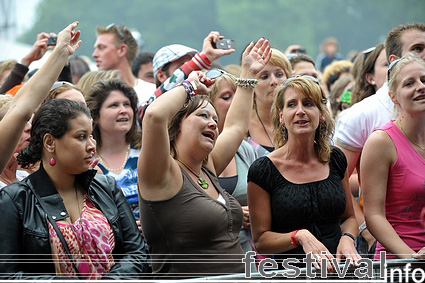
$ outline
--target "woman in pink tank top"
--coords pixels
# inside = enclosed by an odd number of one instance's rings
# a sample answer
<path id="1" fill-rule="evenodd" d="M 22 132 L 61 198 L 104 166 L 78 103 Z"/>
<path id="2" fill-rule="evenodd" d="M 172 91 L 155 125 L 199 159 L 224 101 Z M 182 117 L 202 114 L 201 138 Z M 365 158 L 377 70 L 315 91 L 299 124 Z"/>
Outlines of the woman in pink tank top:
<path id="1" fill-rule="evenodd" d="M 361 175 L 361 181 L 364 192 L 364 209 L 367 226 L 378 242 L 375 254 L 375 259 L 379 259 L 381 251 L 385 251 L 388 258 L 425 258 L 425 229 L 421 224 L 421 212 L 425 205 L 425 62 L 419 58 L 409 54 L 392 62 L 388 70 L 389 88 L 389 94 L 397 109 L 398 113 L 397 120 L 388 122 L 385 126 L 377 129 L 369 138 L 364 147 L 361 159 L 361 172 L 368 172 Z"/>

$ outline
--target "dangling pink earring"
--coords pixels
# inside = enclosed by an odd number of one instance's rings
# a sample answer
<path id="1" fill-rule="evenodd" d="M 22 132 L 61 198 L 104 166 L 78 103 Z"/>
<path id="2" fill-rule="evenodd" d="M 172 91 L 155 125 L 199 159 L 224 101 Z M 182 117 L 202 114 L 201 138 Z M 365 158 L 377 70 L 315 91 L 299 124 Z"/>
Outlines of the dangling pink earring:
<path id="1" fill-rule="evenodd" d="M 55 166 L 56 164 L 56 160 L 52 157 L 50 160 L 49 164 L 52 166 Z"/>

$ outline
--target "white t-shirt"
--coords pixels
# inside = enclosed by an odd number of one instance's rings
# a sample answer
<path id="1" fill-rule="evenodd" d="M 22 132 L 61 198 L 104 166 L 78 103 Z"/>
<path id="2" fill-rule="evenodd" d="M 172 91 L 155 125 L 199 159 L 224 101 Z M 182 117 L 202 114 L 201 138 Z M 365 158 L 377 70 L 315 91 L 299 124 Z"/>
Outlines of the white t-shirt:
<path id="1" fill-rule="evenodd" d="M 27 171 L 21 170 L 17 170 L 16 173 L 16 177 L 18 180 L 19 181 L 23 180 L 25 177 L 29 176 L 29 173 Z M 4 187 L 8 186 L 8 184 L 4 183 L 1 179 L 0 182 L 0 190 Z"/>
<path id="2" fill-rule="evenodd" d="M 394 105 L 389 96 L 388 91 L 388 84 L 384 82 L 384 85 L 373 95 L 362 100 L 351 107 L 341 112 L 337 122 L 335 134 L 334 138 L 337 145 L 348 150 L 357 152 L 361 151 L 367 139 L 374 129 L 384 125 L 391 120 L 394 119 L 393 112 Z"/>
<path id="3" fill-rule="evenodd" d="M 141 79 L 137 79 L 134 86 L 133 87 L 137 94 L 138 98 L 138 107 L 143 106 L 141 105 L 149 99 L 156 89 L 156 85 L 152 83 L 148 82 L 145 81 Z"/>

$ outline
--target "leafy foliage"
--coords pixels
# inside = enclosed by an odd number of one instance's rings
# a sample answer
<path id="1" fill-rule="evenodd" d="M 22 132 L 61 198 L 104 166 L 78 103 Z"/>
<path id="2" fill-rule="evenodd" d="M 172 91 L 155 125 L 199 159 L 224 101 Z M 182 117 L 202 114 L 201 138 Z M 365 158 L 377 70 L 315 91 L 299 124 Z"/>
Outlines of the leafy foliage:
<path id="1" fill-rule="evenodd" d="M 113 23 L 125 25 L 140 32 L 145 43 L 144 49 L 154 52 L 166 44 L 179 43 L 201 50 L 204 37 L 212 30 L 218 30 L 224 36 L 235 40 L 237 49 L 236 53 L 221 59 L 223 64 L 239 63 L 240 54 L 248 43 L 262 37 L 269 38 L 273 46 L 283 51 L 291 44 L 299 44 L 308 49 L 308 54 L 314 57 L 317 55 L 319 46 L 324 38 L 332 36 L 339 40 L 341 53 L 346 54 L 351 50 L 363 50 L 378 43 L 383 42 L 388 31 L 397 25 L 408 22 L 424 21 L 425 0 L 305 0 L 301 1 L 291 0 L 209 0 L 205 1 L 187 0 L 174 1 L 164 0 L 127 0 L 123 1 L 109 0 L 42 0 L 39 5 L 36 23 L 22 36 L 21 40 L 32 45 L 39 31 L 58 32 L 74 20 L 79 20 L 83 43 L 77 55 L 91 56 L 96 36 L 96 27 Z"/>

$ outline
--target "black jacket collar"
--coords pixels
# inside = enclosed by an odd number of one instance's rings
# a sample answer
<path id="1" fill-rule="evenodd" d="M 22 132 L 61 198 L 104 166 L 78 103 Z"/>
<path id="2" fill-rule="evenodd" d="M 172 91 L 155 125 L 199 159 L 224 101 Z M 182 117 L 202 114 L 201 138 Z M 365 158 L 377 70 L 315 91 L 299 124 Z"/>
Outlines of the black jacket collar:
<path id="1" fill-rule="evenodd" d="M 62 199 L 58 193 L 57 190 L 51 180 L 44 168 L 42 164 L 40 164 L 40 169 L 28 177 L 31 182 L 33 190 L 40 196 L 44 203 L 44 208 L 46 213 L 52 216 L 56 221 L 65 219 L 69 216 Z M 91 183 L 96 174 L 96 170 L 92 169 L 76 176 L 76 182 L 82 186 L 87 192 L 89 189 Z"/>

